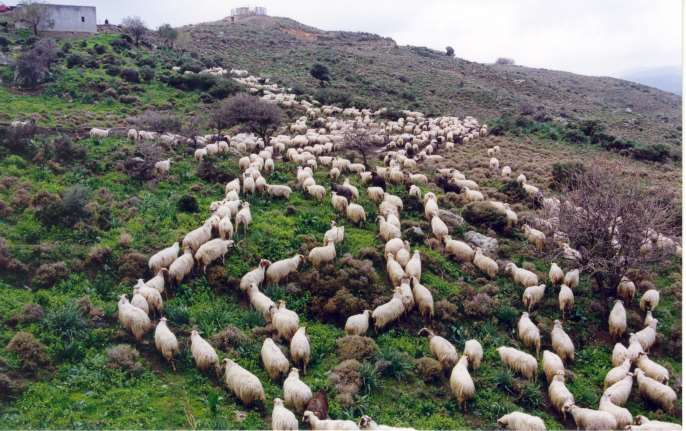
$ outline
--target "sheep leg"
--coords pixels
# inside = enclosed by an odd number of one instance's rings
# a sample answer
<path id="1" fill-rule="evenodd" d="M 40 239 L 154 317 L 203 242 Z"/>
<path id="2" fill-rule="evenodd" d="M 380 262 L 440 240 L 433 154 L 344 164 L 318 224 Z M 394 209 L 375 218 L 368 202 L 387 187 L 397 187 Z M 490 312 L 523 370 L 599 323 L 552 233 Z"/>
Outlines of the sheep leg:
<path id="1" fill-rule="evenodd" d="M 173 357 L 170 361 L 171 366 L 173 371 L 176 372 L 175 364 L 173 359 Z"/>

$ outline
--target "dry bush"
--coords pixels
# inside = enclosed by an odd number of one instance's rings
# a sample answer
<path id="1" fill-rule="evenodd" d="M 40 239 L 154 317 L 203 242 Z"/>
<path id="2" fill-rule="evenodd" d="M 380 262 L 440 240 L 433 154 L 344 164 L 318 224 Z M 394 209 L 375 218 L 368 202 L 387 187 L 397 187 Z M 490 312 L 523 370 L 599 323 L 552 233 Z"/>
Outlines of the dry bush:
<path id="1" fill-rule="evenodd" d="M 125 371 L 134 372 L 140 371 L 142 367 L 138 361 L 140 354 L 135 348 L 127 344 L 122 344 L 108 348 L 106 352 L 108 359 L 107 367 L 121 369 Z"/>
<path id="2" fill-rule="evenodd" d="M 433 358 L 427 357 L 423 357 L 415 361 L 415 366 L 417 373 L 425 382 L 430 383 L 436 382 L 440 381 L 443 375 L 443 369 L 439 361 Z"/>
<path id="3" fill-rule="evenodd" d="M 13 316 L 8 319 L 7 324 L 12 327 L 18 324 L 37 322 L 43 319 L 44 315 L 44 310 L 40 305 L 32 303 L 26 303 L 22 308 L 22 309 L 13 314 Z"/>
<path id="4" fill-rule="evenodd" d="M 361 364 L 357 360 L 351 359 L 342 362 L 335 367 L 329 374 L 329 380 L 337 392 L 336 399 L 342 406 L 346 407 L 351 406 L 354 402 L 354 396 L 358 394 L 362 386 L 362 378 L 360 372 Z"/>
<path id="5" fill-rule="evenodd" d="M 9 250 L 9 248 L 4 238 L 0 237 L 0 271 L 6 271 L 10 273 L 15 273 L 15 274 L 19 272 L 24 273 L 28 271 L 28 267 L 20 261 L 15 258 L 13 258 Z"/>
<path id="6" fill-rule="evenodd" d="M 123 278 L 129 280 L 135 280 L 139 278 L 148 271 L 148 258 L 143 254 L 136 252 L 131 252 L 126 254 L 125 254 L 119 259 L 118 266 L 119 275 Z"/>
<path id="7" fill-rule="evenodd" d="M 249 338 L 236 326 L 230 325 L 223 330 L 217 333 L 210 338 L 211 343 L 219 349 L 225 352 L 239 347 L 247 343 Z"/>
<path id="8" fill-rule="evenodd" d="M 241 94 L 225 100 L 218 105 L 212 115 L 212 122 L 218 133 L 224 128 L 236 126 L 240 126 L 244 129 L 257 135 L 268 145 L 271 136 L 278 128 L 281 123 L 283 114 L 280 108 L 274 104 L 266 102 L 254 96 Z"/>
<path id="9" fill-rule="evenodd" d="M 37 270 L 32 279 L 32 286 L 35 288 L 48 288 L 52 287 L 57 283 L 67 278 L 69 274 L 69 271 L 65 262 L 61 261 L 58 262 L 42 264 Z"/>
<path id="10" fill-rule="evenodd" d="M 17 332 L 7 345 L 5 350 L 15 353 L 18 357 L 23 370 L 34 373 L 40 368 L 50 365 L 50 360 L 47 353 L 46 347 L 41 343 L 30 333 L 21 331 L 23 332 Z"/>
<path id="11" fill-rule="evenodd" d="M 487 317 L 493 314 L 498 304 L 496 300 L 486 293 L 482 292 L 475 295 L 469 300 L 464 301 L 464 311 L 467 316 L 474 317 Z"/>
<path id="12" fill-rule="evenodd" d="M 380 351 L 376 343 L 372 338 L 355 335 L 342 337 L 336 340 L 337 350 L 337 354 L 341 360 L 354 359 L 360 361 L 367 359 L 371 359 Z"/>

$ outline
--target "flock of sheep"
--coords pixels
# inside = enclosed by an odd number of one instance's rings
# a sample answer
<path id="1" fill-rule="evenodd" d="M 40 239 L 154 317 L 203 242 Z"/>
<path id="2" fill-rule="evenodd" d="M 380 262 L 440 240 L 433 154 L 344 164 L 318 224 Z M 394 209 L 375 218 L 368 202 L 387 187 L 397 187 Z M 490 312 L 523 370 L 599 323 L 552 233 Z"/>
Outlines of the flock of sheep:
<path id="1" fill-rule="evenodd" d="M 409 184 L 409 195 L 421 201 L 433 234 L 444 246 L 444 252 L 459 263 L 470 262 L 490 279 L 502 272 L 523 288 L 522 303 L 525 309 L 517 324 L 517 337 L 533 354 L 508 346 L 497 347 L 501 362 L 530 381 L 537 378 L 542 335 L 529 313 L 545 298 L 546 288 L 535 273 L 509 262 L 501 272 L 497 262 L 480 248 L 450 237 L 447 224 L 441 219 L 437 196 L 432 192 L 423 193 L 420 186 L 428 184 L 428 177 L 415 171 L 418 163 L 440 160 L 439 147 L 449 152 L 455 144 L 487 135 L 488 129 L 469 116 L 462 120 L 455 117 L 425 118 L 421 113 L 406 111 L 398 121 L 382 120 L 379 111 L 344 109 L 296 100 L 294 96 L 269 81 L 231 72 L 254 92 L 262 89 L 264 99 L 287 106 L 299 104 L 308 112 L 288 128 L 291 133 L 275 136 L 268 145 L 249 133 L 222 138 L 207 136 L 196 138 L 204 146 L 195 152 L 196 160 L 219 153 L 246 154 L 238 160 L 241 176 L 225 185 L 225 198 L 210 205 L 211 216 L 179 242 L 152 255 L 148 264 L 155 277 L 135 284 L 130 300 L 122 294 L 118 306 L 119 322 L 140 341 L 154 326 L 155 346 L 172 367 L 181 345 L 163 317 L 162 294 L 167 286 L 180 284 L 196 267 L 204 269 L 230 252 L 236 232 L 249 230 L 252 219 L 249 203 L 240 199 L 260 192 L 274 199 L 288 199 L 293 190 L 288 185 L 267 183 L 278 157 L 298 164 L 296 179 L 298 189 L 321 203 L 329 192 L 314 180 L 314 170 L 326 167 L 333 182 L 348 174 L 341 184 L 335 183 L 330 191 L 332 207 L 355 225 L 367 220 L 364 208 L 358 203 L 360 192 L 348 179 L 357 174 L 370 200 L 378 205 L 379 236 L 383 239 L 387 273 L 394 289 L 388 302 L 347 318 L 344 329 L 347 335 L 366 335 L 372 322 L 378 331 L 416 310 L 428 322 L 435 312 L 432 292 L 421 284 L 422 255 L 401 238 L 400 225 L 403 199 L 385 191 L 385 184 Z M 648 357 L 656 338 L 657 319 L 651 317 L 660 300 L 658 290 L 648 290 L 640 300 L 640 308 L 646 313 L 644 329 L 629 334 L 629 347 L 617 342 L 612 354 L 612 369 L 605 378 L 604 391 L 597 409 L 577 406 L 573 395 L 565 385 L 565 364 L 574 360 L 575 349 L 573 341 L 563 328 L 565 314 L 574 308 L 574 290 L 579 283 L 579 269 L 564 272 L 557 263 L 551 263 L 548 280 L 554 289 L 557 285 L 561 320 L 556 320 L 550 334 L 552 350 L 543 350 L 542 363 L 552 407 L 564 418 L 570 413 L 578 428 L 593 430 L 620 429 L 681 429 L 680 425 L 650 420 L 642 415 L 634 419 L 625 407 L 635 379 L 641 396 L 671 412 L 678 397 L 669 386 L 669 371 Z M 310 356 L 310 342 L 296 312 L 288 309 L 284 300 L 276 303 L 259 289 L 263 283 L 280 284 L 307 263 L 316 268 L 336 260 L 336 245 L 345 240 L 345 228 L 332 221 L 321 246 L 312 248 L 307 256 L 297 255 L 274 262 L 262 259 L 257 267 L 241 277 L 240 288 L 254 308 L 270 323 L 273 336 L 265 338 L 260 355 L 265 370 L 272 380 L 283 379 L 283 399 L 274 399 L 272 429 L 298 429 L 297 412 L 312 429 L 390 429 L 365 416 L 358 422 L 329 419 L 322 402 L 300 378 L 300 370 L 306 372 Z M 484 352 L 478 340 L 468 340 L 461 356 L 453 344 L 426 327 L 419 332 L 428 336 L 430 352 L 450 372 L 449 387 L 462 409 L 477 391 L 469 371 L 480 367 Z M 260 379 L 228 357 L 221 364 L 215 349 L 194 329 L 190 338 L 190 348 L 197 367 L 203 370 L 223 368 L 225 385 L 245 406 L 266 399 Z M 334 154 L 344 148 L 344 134 L 355 126 L 369 129 L 371 141 L 385 144 L 384 164 L 373 170 Z M 618 287 L 618 298 L 608 318 L 611 337 L 621 338 L 627 330 L 625 304 L 630 305 L 636 290 L 633 282 L 624 278 Z M 468 202 L 487 200 L 475 182 L 456 169 L 439 169 L 437 174 L 445 184 L 457 186 Z M 498 426 L 515 430 L 545 430 L 543 419 L 521 412 L 513 412 L 498 419 Z M 521 228 L 528 242 L 541 251 L 545 247 L 546 233 L 525 224 Z M 498 146 L 487 150 L 489 168 L 508 179 L 513 173 L 509 166 L 500 167 Z M 518 218 L 507 202 L 486 201 L 505 216 L 512 228 L 518 226 Z M 158 136 L 131 129 L 130 139 L 162 139 L 175 143 L 185 138 L 169 134 Z M 572 263 L 580 254 L 555 234 L 564 257 Z M 522 173 L 516 179 L 530 195 L 541 193 Z M 560 200 L 545 197 L 544 206 L 551 212 L 559 211 Z M 169 172 L 170 159 L 154 166 L 160 175 Z M 91 129 L 91 136 L 108 136 L 105 129 Z M 276 341 L 289 345 L 289 357 L 282 352 Z M 308 128 L 309 120 L 324 126 Z M 150 318 L 160 317 L 155 327 Z"/>

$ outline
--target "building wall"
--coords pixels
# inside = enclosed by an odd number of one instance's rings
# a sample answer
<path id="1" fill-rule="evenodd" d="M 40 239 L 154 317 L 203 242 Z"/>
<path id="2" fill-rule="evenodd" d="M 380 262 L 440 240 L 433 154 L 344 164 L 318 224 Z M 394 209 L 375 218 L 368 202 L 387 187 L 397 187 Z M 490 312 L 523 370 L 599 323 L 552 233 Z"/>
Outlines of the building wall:
<path id="1" fill-rule="evenodd" d="M 45 4 L 50 13 L 50 17 L 54 23 L 53 27 L 40 26 L 38 30 L 48 32 L 81 33 L 97 33 L 96 8 L 91 6 L 83 6 L 59 5 Z"/>

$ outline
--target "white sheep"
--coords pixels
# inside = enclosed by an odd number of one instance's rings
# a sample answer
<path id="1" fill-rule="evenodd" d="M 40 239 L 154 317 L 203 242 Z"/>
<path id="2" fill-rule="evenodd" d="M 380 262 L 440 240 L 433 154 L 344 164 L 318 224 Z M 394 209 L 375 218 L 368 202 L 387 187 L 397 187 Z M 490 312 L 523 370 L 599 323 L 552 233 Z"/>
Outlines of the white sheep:
<path id="1" fill-rule="evenodd" d="M 639 430 L 646 431 L 652 430 L 654 431 L 658 430 L 663 431 L 681 431 L 683 426 L 679 423 L 673 423 L 661 421 L 654 420 L 650 420 L 646 417 L 640 415 L 635 418 L 635 422 L 638 426 L 631 426 L 630 430 L 635 431 Z"/>
<path id="2" fill-rule="evenodd" d="M 624 275 L 620 281 L 617 287 L 617 296 L 625 300 L 629 303 L 633 298 L 636 291 L 636 287 L 633 281 L 632 281 Z"/>
<path id="3" fill-rule="evenodd" d="M 142 340 L 143 336 L 151 327 L 151 323 L 147 313 L 139 308 L 135 307 L 130 303 L 125 295 L 121 295 L 118 304 L 118 319 L 124 328 L 130 331 L 138 341 Z"/>
<path id="4" fill-rule="evenodd" d="M 279 431 L 298 431 L 299 427 L 298 421 L 294 413 L 287 409 L 284 405 L 283 399 L 275 398 L 273 402 L 274 406 L 272 412 L 272 430 Z"/>
<path id="5" fill-rule="evenodd" d="M 367 195 L 371 201 L 372 201 L 377 204 L 380 204 L 384 199 L 384 189 L 380 187 L 376 187 L 375 186 L 371 187 L 367 187 Z"/>
<path id="6" fill-rule="evenodd" d="M 498 265 L 496 261 L 489 257 L 483 254 L 480 247 L 476 247 L 473 260 L 474 265 L 489 276 L 491 279 L 495 278 L 498 272 Z"/>
<path id="7" fill-rule="evenodd" d="M 265 279 L 265 275 L 267 270 L 271 265 L 270 261 L 265 259 L 261 259 L 257 267 L 243 275 L 241 279 L 239 287 L 241 291 L 246 291 L 251 284 L 255 284 L 259 287 Z"/>
<path id="8" fill-rule="evenodd" d="M 511 167 L 506 165 L 501 170 L 501 177 L 506 178 L 510 178 L 510 177 L 512 173 Z"/>
<path id="9" fill-rule="evenodd" d="M 545 241 L 546 237 L 544 233 L 541 231 L 531 227 L 527 224 L 523 225 L 524 234 L 527 239 L 527 241 L 534 245 L 539 251 L 543 250 L 545 246 Z"/>
<path id="10" fill-rule="evenodd" d="M 490 169 L 496 172 L 499 170 L 500 166 L 499 160 L 497 158 L 493 157 L 491 157 L 491 159 L 489 161 L 489 165 Z"/>
<path id="11" fill-rule="evenodd" d="M 573 361 L 575 356 L 575 349 L 572 340 L 562 327 L 562 324 L 559 320 L 555 320 L 551 333 L 552 346 L 554 351 L 558 354 L 563 361 Z"/>
<path id="12" fill-rule="evenodd" d="M 613 367 L 616 367 L 623 363 L 626 358 L 628 358 L 628 350 L 625 346 L 620 343 L 616 343 L 613 348 L 611 360 Z"/>
<path id="13" fill-rule="evenodd" d="M 243 230 L 244 235 L 246 234 L 249 226 L 252 222 L 252 217 L 250 209 L 250 206 L 248 202 L 243 202 L 241 209 L 237 212 L 235 220 L 235 227 L 237 232 L 242 224 Z"/>
<path id="14" fill-rule="evenodd" d="M 261 382 L 258 377 L 230 359 L 225 357 L 224 381 L 227 387 L 244 405 L 249 406 L 259 401 L 264 402 L 265 398 L 264 390 Z"/>
<path id="15" fill-rule="evenodd" d="M 212 227 L 209 223 L 205 223 L 200 227 L 186 234 L 182 241 L 182 245 L 184 250 L 189 249 L 194 252 L 202 245 L 208 241 L 212 238 Z"/>
<path id="16" fill-rule="evenodd" d="M 658 381 L 647 376 L 643 370 L 639 368 L 635 372 L 639 390 L 641 396 L 658 405 L 666 412 L 672 412 L 677 398 L 675 391 L 668 386 Z"/>
<path id="17" fill-rule="evenodd" d="M 475 386 L 473 380 L 470 375 L 468 369 L 468 357 L 465 355 L 462 356 L 452 370 L 450 378 L 450 386 L 454 396 L 457 398 L 458 404 L 463 410 L 466 410 L 466 402 L 475 396 Z"/>
<path id="18" fill-rule="evenodd" d="M 89 132 L 89 136 L 92 138 L 105 138 L 109 136 L 110 129 L 106 129 L 92 128 Z"/>
<path id="19" fill-rule="evenodd" d="M 566 273 L 564 278 L 563 283 L 572 289 L 576 288 L 578 286 L 579 282 L 579 269 L 575 269 Z"/>
<path id="20" fill-rule="evenodd" d="M 233 224 L 230 217 L 224 216 L 220 221 L 218 227 L 219 236 L 221 239 L 228 240 L 232 239 L 234 232 Z"/>
<path id="21" fill-rule="evenodd" d="M 390 254 L 395 256 L 400 249 L 405 248 L 409 250 L 409 243 L 404 242 L 401 238 L 394 238 L 389 241 L 385 244 L 384 251 L 384 256 Z"/>
<path id="22" fill-rule="evenodd" d="M 313 197 L 317 200 L 322 202 L 326 194 L 326 190 L 323 186 L 315 184 L 311 185 L 309 185 L 306 190 L 309 195 Z"/>
<path id="23" fill-rule="evenodd" d="M 133 129 L 129 129 L 127 133 L 127 137 L 129 140 L 136 141 L 140 138 L 139 137 L 137 130 Z"/>
<path id="24" fill-rule="evenodd" d="M 385 326 L 401 317 L 405 313 L 405 308 L 402 301 L 402 295 L 399 287 L 395 287 L 393 297 L 387 302 L 375 308 L 372 313 L 372 317 L 376 329 L 379 330 L 385 327 Z"/>
<path id="25" fill-rule="evenodd" d="M 601 431 L 604 431 L 617 429 L 617 422 L 614 416 L 608 412 L 579 407 L 574 405 L 565 408 L 572 416 L 578 429 Z"/>
<path id="26" fill-rule="evenodd" d="M 633 364 L 637 360 L 640 354 L 644 352 L 642 345 L 634 333 L 629 333 L 629 346 L 626 354 Z"/>
<path id="27" fill-rule="evenodd" d="M 470 366 L 474 369 L 480 368 L 481 362 L 483 358 L 483 349 L 480 343 L 475 339 L 470 339 L 465 342 L 464 350 L 463 354 L 468 357 Z"/>
<path id="28" fill-rule="evenodd" d="M 553 406 L 558 412 L 562 414 L 564 420 L 566 417 L 566 408 L 574 404 L 575 402 L 574 397 L 565 384 L 564 371 L 558 371 L 553 377 L 553 378 L 549 385 L 548 390 L 549 397 Z"/>
<path id="29" fill-rule="evenodd" d="M 149 316 L 150 312 L 147 300 L 140 294 L 138 287 L 134 287 L 132 297 L 130 301 L 131 305 L 143 311 Z"/>
<path id="30" fill-rule="evenodd" d="M 549 278 L 550 282 L 554 285 L 557 285 L 563 282 L 564 277 L 564 273 L 560 267 L 555 263 L 553 262 L 551 265 L 549 272 Z"/>
<path id="31" fill-rule="evenodd" d="M 311 389 L 299 377 L 299 370 L 296 368 L 292 368 L 288 376 L 285 380 L 283 386 L 285 404 L 295 409 L 296 412 L 300 413 L 304 411 L 308 402 L 312 399 L 313 395 Z"/>
<path id="32" fill-rule="evenodd" d="M 421 275 L 422 270 L 421 265 L 421 256 L 419 251 L 415 250 L 411 258 L 405 266 L 404 271 L 408 277 L 413 277 L 420 281 Z"/>
<path id="33" fill-rule="evenodd" d="M 608 322 L 609 326 L 609 330 L 610 336 L 616 339 L 621 337 L 625 332 L 627 328 L 627 318 L 626 311 L 623 304 L 622 300 L 618 299 L 615 303 L 609 315 Z"/>
<path id="34" fill-rule="evenodd" d="M 658 323 L 658 319 L 651 319 L 649 326 L 647 326 L 641 330 L 635 333 L 635 336 L 642 347 L 644 351 L 649 351 L 652 347 L 656 340 L 656 328 Z"/>
<path id="35" fill-rule="evenodd" d="M 167 318 L 162 317 L 156 327 L 154 335 L 155 344 L 156 348 L 171 365 L 173 370 L 175 371 L 174 356 L 179 353 L 179 344 L 176 337 L 167 326 Z"/>
<path id="36" fill-rule="evenodd" d="M 631 393 L 632 388 L 633 384 L 633 379 L 634 373 L 628 372 L 624 377 L 607 388 L 605 389 L 603 394 L 609 396 L 613 403 L 617 404 L 618 406 L 622 406 L 626 404 Z"/>
<path id="37" fill-rule="evenodd" d="M 509 430 L 522 431 L 546 431 L 546 426 L 541 418 L 521 412 L 513 412 L 500 417 L 497 421 L 498 426 Z"/>
<path id="38" fill-rule="evenodd" d="M 560 291 L 558 295 L 558 299 L 559 305 L 560 310 L 564 320 L 565 313 L 572 310 L 574 306 L 574 294 L 572 290 L 566 284 L 560 284 Z"/>
<path id="39" fill-rule="evenodd" d="M 561 372 L 564 374 L 565 368 L 562 359 L 556 354 L 548 350 L 544 350 L 542 360 L 544 373 L 549 384 L 551 382 L 554 376 Z"/>
<path id="40" fill-rule="evenodd" d="M 412 428 L 396 427 L 384 425 L 380 425 L 375 422 L 370 416 L 365 415 L 361 417 L 358 425 L 361 430 L 369 430 L 392 431 L 416 431 Z"/>
<path id="41" fill-rule="evenodd" d="M 520 318 L 517 325 L 518 337 L 524 345 L 530 348 L 535 348 L 537 357 L 539 355 L 541 343 L 541 338 L 539 329 L 530 318 L 528 312 L 524 312 Z"/>
<path id="42" fill-rule="evenodd" d="M 501 346 L 496 349 L 502 362 L 509 368 L 519 373 L 529 380 L 535 380 L 538 366 L 536 359 L 534 356 L 511 347 Z"/>
<path id="43" fill-rule="evenodd" d="M 286 185 L 267 185 L 266 190 L 270 197 L 275 198 L 283 198 L 288 200 L 292 191 L 290 187 Z"/>
<path id="44" fill-rule="evenodd" d="M 423 200 L 422 199 L 422 193 L 421 189 L 417 186 L 413 184 L 412 184 L 407 195 L 415 198 L 419 201 Z"/>
<path id="45" fill-rule="evenodd" d="M 640 306 L 641 310 L 646 311 L 652 311 L 656 308 L 659 303 L 660 297 L 660 292 L 654 289 L 648 289 L 642 296 L 640 300 Z"/>
<path id="46" fill-rule="evenodd" d="M 142 279 L 138 279 L 137 283 L 134 289 L 143 296 L 146 300 L 148 304 L 149 310 L 151 314 L 160 314 L 163 309 L 163 300 L 160 291 L 154 288 L 147 285 Z"/>
<path id="47" fill-rule="evenodd" d="M 412 292 L 414 299 L 414 301 L 417 305 L 420 315 L 425 319 L 429 319 L 433 318 L 434 312 L 434 303 L 433 296 L 430 290 L 421 284 L 416 277 L 412 277 Z"/>
<path id="48" fill-rule="evenodd" d="M 431 330 L 427 328 L 422 328 L 417 335 L 421 335 L 425 332 L 429 339 L 429 347 L 432 354 L 438 362 L 440 362 L 444 369 L 452 369 L 457 364 L 459 357 L 456 348 L 446 339 L 437 335 Z"/>
<path id="49" fill-rule="evenodd" d="M 666 384 L 669 380 L 669 371 L 665 367 L 650 359 L 646 353 L 640 353 L 638 359 L 636 362 L 636 366 L 643 371 L 645 375 L 661 383 Z"/>
<path id="50" fill-rule="evenodd" d="M 262 362 L 267 373 L 272 380 L 277 379 L 282 375 L 286 375 L 289 371 L 290 365 L 288 360 L 284 354 L 271 338 L 265 338 L 261 350 L 260 354 Z"/>
<path id="51" fill-rule="evenodd" d="M 627 376 L 631 368 L 631 362 L 627 357 L 621 364 L 611 369 L 606 375 L 604 379 L 603 388 L 604 390 L 618 382 L 623 379 Z"/>
<path id="52" fill-rule="evenodd" d="M 380 215 L 376 217 L 379 224 L 379 236 L 385 241 L 389 241 L 390 239 L 397 238 L 401 238 L 401 232 L 399 228 L 395 225 L 386 221 L 385 217 Z"/>
<path id="53" fill-rule="evenodd" d="M 207 150 L 204 148 L 198 148 L 200 149 L 196 149 L 194 153 L 194 158 L 196 161 L 200 161 L 204 159 L 208 154 Z"/>
<path id="54" fill-rule="evenodd" d="M 302 420 L 309 425 L 311 430 L 327 430 L 338 431 L 357 430 L 359 429 L 356 423 L 350 420 L 319 419 L 312 411 L 305 411 Z"/>
<path id="55" fill-rule="evenodd" d="M 364 310 L 362 313 L 353 315 L 348 317 L 345 324 L 344 330 L 347 335 L 357 335 L 361 336 L 365 335 L 369 327 L 369 321 L 371 314 L 371 310 Z"/>
<path id="56" fill-rule="evenodd" d="M 192 250 L 186 249 L 183 254 L 174 260 L 169 267 L 168 273 L 170 281 L 178 285 L 183 279 L 186 275 L 190 274 L 193 269 L 195 262 Z"/>
<path id="57" fill-rule="evenodd" d="M 445 235 L 443 239 L 444 241 L 446 254 L 447 253 L 452 256 L 459 262 L 471 262 L 474 256 L 474 251 L 471 246 L 466 243 L 462 241 L 457 240 L 453 240 L 450 235 Z"/>
<path id="58" fill-rule="evenodd" d="M 304 255 L 298 254 L 291 257 L 277 261 L 268 266 L 265 275 L 267 283 L 278 284 L 282 281 L 288 279 L 289 275 L 296 272 L 305 259 Z"/>
<path id="59" fill-rule="evenodd" d="M 324 239 L 324 245 L 329 241 L 333 241 L 335 243 L 340 243 L 344 240 L 345 236 L 345 226 L 337 227 L 336 222 L 331 220 L 330 229 L 325 232 Z"/>
<path id="60" fill-rule="evenodd" d="M 270 308 L 276 305 L 268 296 L 261 292 L 256 284 L 253 283 L 248 287 L 247 292 L 251 306 L 252 305 L 267 321 L 270 317 Z"/>
<path id="61" fill-rule="evenodd" d="M 366 221 L 366 214 L 364 209 L 361 205 L 354 203 L 349 203 L 346 209 L 346 217 L 353 223 L 360 225 Z"/>
<path id="62" fill-rule="evenodd" d="M 219 364 L 219 359 L 217 354 L 213 347 L 205 340 L 200 336 L 197 330 L 193 330 L 191 333 L 191 352 L 197 367 L 203 371 L 210 369 L 210 367 L 217 367 Z"/>
<path id="63" fill-rule="evenodd" d="M 515 263 L 509 262 L 505 267 L 505 273 L 511 275 L 514 282 L 519 284 L 523 287 L 527 287 L 531 286 L 538 285 L 538 276 L 534 272 L 527 270 L 523 268 L 519 268 Z"/>
<path id="64" fill-rule="evenodd" d="M 156 274 L 163 268 L 167 267 L 177 258 L 180 247 L 178 241 L 172 245 L 159 251 L 149 258 L 148 265 L 151 271 Z"/>
<path id="65" fill-rule="evenodd" d="M 220 238 L 216 238 L 207 242 L 200 246 L 195 254 L 195 259 L 202 268 L 203 272 L 206 272 L 206 268 L 214 261 L 221 258 L 223 264 L 224 262 L 225 255 L 234 244 L 232 240 L 224 240 Z"/>
<path id="66" fill-rule="evenodd" d="M 545 283 L 540 285 L 535 285 L 527 287 L 523 292 L 522 298 L 522 302 L 529 312 L 534 307 L 544 298 L 545 292 Z"/>
<path id="67" fill-rule="evenodd" d="M 611 397 L 607 394 L 602 394 L 599 404 L 599 410 L 604 411 L 611 414 L 616 420 L 618 429 L 622 430 L 633 423 L 633 418 L 630 412 L 625 408 L 619 406 L 612 402 Z"/>
<path id="68" fill-rule="evenodd" d="M 310 345 L 309 340 L 306 334 L 306 327 L 300 327 L 292 337 L 290 343 L 290 355 L 295 365 L 301 365 L 303 370 L 304 375 L 307 371 L 307 365 L 309 364 L 311 351 L 310 350 Z"/>
<path id="69" fill-rule="evenodd" d="M 336 257 L 336 253 L 335 246 L 333 241 L 328 241 L 325 246 L 315 247 L 311 249 L 308 255 L 308 261 L 316 268 L 334 261 Z"/>
<path id="70" fill-rule="evenodd" d="M 287 309 L 285 301 L 282 300 L 278 302 L 277 306 L 272 306 L 269 311 L 270 316 L 273 328 L 279 337 L 288 341 L 291 339 L 299 327 L 299 317 L 294 311 Z"/>

